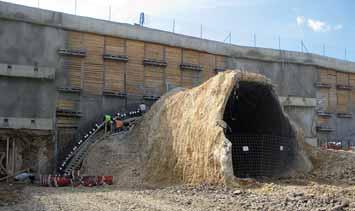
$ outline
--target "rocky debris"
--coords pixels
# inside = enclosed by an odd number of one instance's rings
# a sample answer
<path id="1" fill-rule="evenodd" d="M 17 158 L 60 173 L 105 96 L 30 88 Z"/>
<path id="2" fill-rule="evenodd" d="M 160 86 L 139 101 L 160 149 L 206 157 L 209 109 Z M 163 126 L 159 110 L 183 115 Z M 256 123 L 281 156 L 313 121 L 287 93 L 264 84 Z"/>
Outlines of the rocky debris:
<path id="1" fill-rule="evenodd" d="M 251 188 L 230 188 L 225 186 L 205 184 L 193 185 L 180 185 L 154 189 L 144 188 L 128 188 L 125 186 L 109 186 L 89 188 L 49 188 L 29 186 L 19 191 L 21 200 L 14 204 L 13 203 L 3 204 L 0 210 L 4 211 L 17 210 L 118 210 L 164 210 L 168 211 L 183 210 L 205 210 L 209 211 L 220 210 L 274 210 L 278 211 L 291 210 L 316 210 L 320 211 L 341 210 L 350 211 L 355 210 L 355 185 L 338 185 L 315 182 L 295 180 L 279 180 L 276 182 L 260 182 L 259 186 Z"/>
<path id="2" fill-rule="evenodd" d="M 329 183 L 342 184 L 355 185 L 355 153 L 353 152 L 317 149 L 309 146 L 307 146 L 306 149 L 308 155 L 314 166 L 314 169 L 306 177 L 309 179 L 321 180 L 326 181 Z"/>
<path id="3" fill-rule="evenodd" d="M 14 205 L 21 201 L 23 198 L 22 191 L 23 187 L 24 186 L 15 184 L 9 183 L 0 183 L 0 211 L 2 206 L 9 206 Z"/>

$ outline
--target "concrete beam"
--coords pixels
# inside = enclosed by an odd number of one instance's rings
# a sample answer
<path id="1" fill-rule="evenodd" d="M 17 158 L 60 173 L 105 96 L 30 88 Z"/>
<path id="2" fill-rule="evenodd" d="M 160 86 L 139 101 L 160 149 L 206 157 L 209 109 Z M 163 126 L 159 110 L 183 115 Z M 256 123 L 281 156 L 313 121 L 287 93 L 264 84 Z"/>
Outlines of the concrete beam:
<path id="1" fill-rule="evenodd" d="M 281 97 L 280 95 L 279 100 L 282 106 L 295 107 L 316 107 L 317 103 L 317 102 L 316 98 L 312 98 L 294 97 Z"/>
<path id="2" fill-rule="evenodd" d="M 15 77 L 32 78 L 53 80 L 55 77 L 55 69 L 53 68 L 43 67 L 39 67 L 24 65 L 1 64 L 0 64 L 0 76 Z"/>
<path id="3" fill-rule="evenodd" d="M 49 118 L 25 118 L 5 117 L 0 117 L 0 128 L 9 129 L 21 129 L 40 130 L 53 130 L 53 119 Z"/>
<path id="4" fill-rule="evenodd" d="M 154 29 L 122 23 L 120 23 L 73 15 L 24 6 L 8 3 L 0 2 L 0 18 L 8 20 L 19 21 L 54 27 L 64 29 L 114 36 L 118 37 L 162 44 L 172 46 L 197 50 L 220 55 L 236 58 L 241 58 L 250 59 L 268 62 L 282 62 L 309 65 L 325 68 L 333 69 L 345 72 L 355 72 L 355 63 L 351 62 L 322 56 L 314 54 L 289 51 L 282 51 L 273 49 L 249 47 L 238 46 L 215 41 L 188 36 Z"/>

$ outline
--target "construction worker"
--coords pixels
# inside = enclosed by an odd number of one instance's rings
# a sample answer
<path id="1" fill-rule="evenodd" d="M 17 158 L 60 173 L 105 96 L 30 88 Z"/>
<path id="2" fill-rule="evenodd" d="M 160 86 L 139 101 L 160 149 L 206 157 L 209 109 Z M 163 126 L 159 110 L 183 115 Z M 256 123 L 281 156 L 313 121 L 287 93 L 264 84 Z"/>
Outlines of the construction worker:
<path id="1" fill-rule="evenodd" d="M 119 132 L 123 130 L 123 121 L 121 121 L 118 117 L 115 121 L 115 132 Z"/>
<path id="2" fill-rule="evenodd" d="M 146 111 L 146 109 L 147 109 L 145 104 L 144 103 L 143 101 L 139 106 L 139 109 L 142 113 L 143 115 Z"/>
<path id="3" fill-rule="evenodd" d="M 112 118 L 110 115 L 106 114 L 104 116 L 105 132 L 106 133 L 111 130 Z"/>

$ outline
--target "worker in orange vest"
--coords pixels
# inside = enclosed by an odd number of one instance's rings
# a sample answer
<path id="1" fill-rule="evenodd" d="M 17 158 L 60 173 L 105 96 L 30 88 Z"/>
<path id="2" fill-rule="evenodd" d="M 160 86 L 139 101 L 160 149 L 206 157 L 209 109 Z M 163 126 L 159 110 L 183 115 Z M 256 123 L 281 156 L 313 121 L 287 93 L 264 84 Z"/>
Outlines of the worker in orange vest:
<path id="1" fill-rule="evenodd" d="M 123 129 L 123 121 L 121 121 L 118 117 L 115 121 L 115 132 L 121 132 Z"/>

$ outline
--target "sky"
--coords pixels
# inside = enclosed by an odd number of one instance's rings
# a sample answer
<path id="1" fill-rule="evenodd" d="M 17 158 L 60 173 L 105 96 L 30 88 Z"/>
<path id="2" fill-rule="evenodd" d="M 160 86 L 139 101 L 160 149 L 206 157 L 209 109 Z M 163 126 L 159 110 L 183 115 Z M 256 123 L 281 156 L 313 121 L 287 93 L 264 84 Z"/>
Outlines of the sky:
<path id="1" fill-rule="evenodd" d="M 77 6 L 75 12 L 75 0 L 3 0 L 9 2 L 63 12 L 102 19 L 133 24 L 139 22 L 139 14 L 144 11 L 145 17 L 145 26 L 187 35 L 199 37 L 206 39 L 229 42 L 239 45 L 251 46 L 307 52 L 355 61 L 355 1 L 351 0 L 245 0 L 154 0 L 147 1 L 139 0 L 76 0 Z"/>

